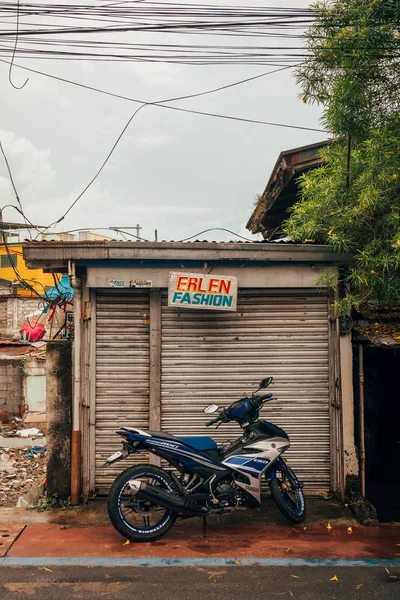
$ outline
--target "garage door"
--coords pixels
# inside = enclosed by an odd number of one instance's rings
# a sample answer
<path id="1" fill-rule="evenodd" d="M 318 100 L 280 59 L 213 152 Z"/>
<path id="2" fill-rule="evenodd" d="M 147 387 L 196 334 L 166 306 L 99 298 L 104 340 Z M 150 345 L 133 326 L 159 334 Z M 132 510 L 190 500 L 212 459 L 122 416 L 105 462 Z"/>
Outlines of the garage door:
<path id="1" fill-rule="evenodd" d="M 112 290 L 98 292 L 96 304 L 96 385 L 95 444 L 95 483 L 97 493 L 106 493 L 117 474 L 135 462 L 132 457 L 107 468 L 103 466 L 105 458 L 120 448 L 119 437 L 114 433 L 118 428 L 125 425 L 148 429 L 149 417 L 148 411 L 149 399 L 149 297 L 148 292 L 129 290 L 122 292 Z M 137 460 L 143 461 L 145 457 L 141 455 Z"/>
<path id="2" fill-rule="evenodd" d="M 262 290 L 246 290 L 239 293 L 237 312 L 168 308 L 167 295 L 163 293 L 162 308 L 162 368 L 161 385 L 163 430 L 178 435 L 211 435 L 220 441 L 237 438 L 241 431 L 238 425 L 223 425 L 217 430 L 204 428 L 205 421 L 211 418 L 201 411 L 209 402 L 225 406 L 255 390 L 260 380 L 268 376 L 275 377 L 271 389 L 277 397 L 276 401 L 268 403 L 262 413 L 262 418 L 269 420 L 286 430 L 290 437 L 292 446 L 285 455 L 298 476 L 305 482 L 305 492 L 311 493 L 330 490 L 330 428 L 328 350 L 328 304 L 326 296 L 315 292 L 278 294 Z"/>

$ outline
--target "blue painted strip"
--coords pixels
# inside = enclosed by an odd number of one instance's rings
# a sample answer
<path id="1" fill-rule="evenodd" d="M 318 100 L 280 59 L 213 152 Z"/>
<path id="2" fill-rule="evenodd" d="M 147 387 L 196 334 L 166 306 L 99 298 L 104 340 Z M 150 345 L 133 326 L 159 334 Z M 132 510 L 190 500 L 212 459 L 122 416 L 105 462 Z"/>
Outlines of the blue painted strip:
<path id="1" fill-rule="evenodd" d="M 0 566 L 96 566 L 115 567 L 119 566 L 134 567 L 233 567 L 237 566 L 256 567 L 281 567 L 286 566 L 297 567 L 301 566 L 316 567 L 384 567 L 391 568 L 400 567 L 400 559 L 395 558 L 383 559 L 376 558 L 370 559 L 316 558 L 195 558 L 147 558 L 129 557 L 125 558 L 109 557 L 5 557 L 0 559 Z"/>

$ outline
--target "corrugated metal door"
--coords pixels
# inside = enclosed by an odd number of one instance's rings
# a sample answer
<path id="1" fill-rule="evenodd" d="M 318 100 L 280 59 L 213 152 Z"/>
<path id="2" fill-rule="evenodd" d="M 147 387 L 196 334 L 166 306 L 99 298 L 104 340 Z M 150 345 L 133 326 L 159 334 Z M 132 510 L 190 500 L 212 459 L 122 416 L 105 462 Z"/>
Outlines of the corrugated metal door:
<path id="1" fill-rule="evenodd" d="M 255 390 L 261 379 L 270 375 L 275 378 L 271 389 L 279 400 L 268 403 L 262 413 L 262 417 L 285 429 L 290 437 L 292 446 L 285 455 L 298 476 L 305 482 L 305 491 L 309 493 L 330 490 L 330 428 L 328 350 L 328 304 L 326 296 L 315 293 L 274 293 L 264 290 L 244 290 L 239 293 L 237 312 L 169 308 L 164 293 L 162 307 L 162 429 L 176 435 L 212 435 L 217 440 L 236 439 L 241 431 L 238 425 L 223 425 L 218 429 L 205 429 L 204 423 L 212 417 L 201 412 L 209 402 L 225 406 Z"/>
<path id="2" fill-rule="evenodd" d="M 112 290 L 97 292 L 96 311 L 96 400 L 95 423 L 95 446 L 96 492 L 107 493 L 112 482 L 119 472 L 134 463 L 133 457 L 106 468 L 103 465 L 106 457 L 120 449 L 119 437 L 114 433 L 118 428 L 125 425 L 148 429 L 149 423 L 149 297 L 148 292 L 134 290 L 124 291 Z M 140 462 L 147 460 L 140 454 Z"/>

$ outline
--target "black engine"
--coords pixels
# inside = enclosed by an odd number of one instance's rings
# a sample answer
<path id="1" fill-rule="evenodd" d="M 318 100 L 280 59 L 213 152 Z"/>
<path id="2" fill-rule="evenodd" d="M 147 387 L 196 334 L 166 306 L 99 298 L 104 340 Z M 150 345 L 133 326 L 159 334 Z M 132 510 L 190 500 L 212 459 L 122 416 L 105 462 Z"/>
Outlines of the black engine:
<path id="1" fill-rule="evenodd" d="M 238 501 L 237 496 L 237 490 L 230 484 L 226 483 L 222 483 L 218 485 L 214 491 L 214 494 L 223 507 L 229 507 L 234 508 L 237 504 Z"/>

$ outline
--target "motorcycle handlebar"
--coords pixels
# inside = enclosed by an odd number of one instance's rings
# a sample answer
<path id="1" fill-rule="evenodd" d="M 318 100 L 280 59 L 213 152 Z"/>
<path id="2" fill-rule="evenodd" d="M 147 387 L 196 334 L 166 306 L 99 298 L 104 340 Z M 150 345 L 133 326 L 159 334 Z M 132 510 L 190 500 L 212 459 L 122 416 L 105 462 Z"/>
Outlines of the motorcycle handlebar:
<path id="1" fill-rule="evenodd" d="M 255 396 L 254 394 L 252 400 L 254 401 L 261 407 L 262 404 L 269 399 L 272 398 L 273 394 L 271 393 L 270 393 L 260 396 Z"/>
<path id="2" fill-rule="evenodd" d="M 220 420 L 221 415 L 218 415 L 217 417 L 212 420 L 208 422 L 206 422 L 205 426 L 208 427 L 217 422 Z"/>

